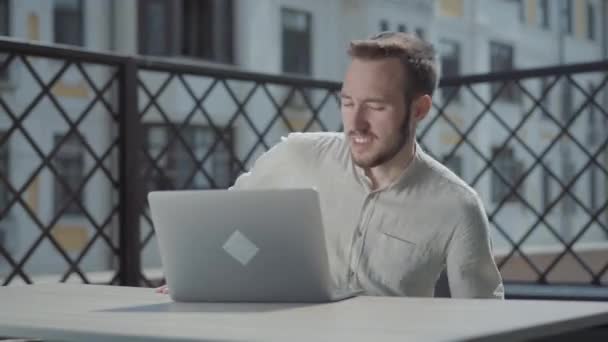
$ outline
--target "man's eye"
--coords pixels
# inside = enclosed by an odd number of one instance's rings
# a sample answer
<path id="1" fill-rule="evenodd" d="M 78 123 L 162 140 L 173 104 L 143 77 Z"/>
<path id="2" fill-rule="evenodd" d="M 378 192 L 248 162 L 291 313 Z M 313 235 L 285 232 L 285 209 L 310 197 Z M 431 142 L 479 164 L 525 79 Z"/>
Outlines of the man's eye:
<path id="1" fill-rule="evenodd" d="M 373 110 L 384 110 L 385 108 L 385 106 L 381 105 L 370 105 L 369 108 Z"/>
<path id="2" fill-rule="evenodd" d="M 353 103 L 351 102 L 342 102 L 342 105 L 345 107 L 352 107 L 353 105 Z"/>

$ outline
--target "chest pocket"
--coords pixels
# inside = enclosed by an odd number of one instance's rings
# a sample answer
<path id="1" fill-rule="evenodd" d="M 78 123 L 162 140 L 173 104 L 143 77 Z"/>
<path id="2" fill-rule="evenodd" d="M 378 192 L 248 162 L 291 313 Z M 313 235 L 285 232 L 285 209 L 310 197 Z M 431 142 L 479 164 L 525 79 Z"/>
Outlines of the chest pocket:
<path id="1" fill-rule="evenodd" d="M 383 221 L 374 237 L 374 242 L 373 250 L 370 254 L 369 264 L 372 277 L 390 287 L 401 288 L 408 287 L 408 282 L 416 282 L 425 278 L 426 270 L 429 263 L 429 255 L 427 249 L 428 244 L 424 236 L 414 229 L 416 228 L 407 226 L 401 221 L 396 218 L 389 218 Z"/>

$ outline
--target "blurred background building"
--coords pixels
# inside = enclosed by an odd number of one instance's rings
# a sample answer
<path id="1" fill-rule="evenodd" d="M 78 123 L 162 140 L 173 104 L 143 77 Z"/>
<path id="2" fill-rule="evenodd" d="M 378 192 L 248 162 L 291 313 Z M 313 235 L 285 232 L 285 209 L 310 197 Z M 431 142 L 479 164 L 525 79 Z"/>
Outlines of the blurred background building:
<path id="1" fill-rule="evenodd" d="M 467 75 L 506 74 L 517 70 L 594 62 L 608 59 L 607 0 L 443 0 L 439 1 L 399 0 L 0 0 L 0 35 L 36 43 L 65 45 L 95 51 L 110 51 L 123 55 L 139 55 L 226 72 L 243 71 L 340 82 L 349 60 L 346 51 L 349 41 L 387 30 L 412 32 L 434 44 L 440 56 L 443 78 L 454 79 Z M 436 95 L 436 108 L 419 130 L 424 147 L 478 190 L 489 214 L 497 259 L 510 258 L 500 266 L 507 281 L 537 281 L 528 259 L 541 270 L 568 246 L 597 273 L 608 263 L 608 211 L 608 150 L 605 143 L 608 129 L 606 69 L 563 76 L 558 70 L 537 77 L 442 87 Z M 40 57 L 12 58 L 8 51 L 0 51 L 6 67 L 0 68 L 0 141 L 0 173 L 6 181 L 0 183 L 0 246 L 16 260 L 24 260 L 23 271 L 34 279 L 81 281 L 76 273 L 65 274 L 67 264 L 58 247 L 95 281 L 110 282 L 118 263 L 111 242 L 120 239 L 118 218 L 115 214 L 117 200 L 118 147 L 113 144 L 120 132 L 115 115 L 119 96 L 115 90 L 102 91 L 117 73 L 112 67 Z M 255 84 L 214 75 L 208 77 L 148 70 L 139 72 L 138 102 L 145 150 L 159 166 L 146 169 L 144 189 L 228 187 L 257 157 L 291 130 L 341 129 L 337 99 L 312 86 L 294 90 L 286 85 L 270 85 L 260 91 Z M 562 256 L 542 282 L 589 283 L 593 277 L 569 254 Z M 142 274 L 150 279 L 161 277 L 159 257 L 150 221 L 141 217 Z M 0 279 L 16 284 L 23 281 L 0 253 Z M 169 122 L 180 123 L 187 119 L 176 142 Z M 52 241 L 41 234 L 40 225 L 51 225 Z M 23 190 L 16 202 L 6 183 Z M 213 126 L 223 127 L 225 135 L 218 144 Z M 106 235 L 95 240 L 95 225 L 103 227 Z M 39 166 L 55 148 L 54 156 L 46 160 L 53 168 Z M 78 132 L 67 133 L 76 121 Z M 19 113 L 27 113 L 27 118 L 18 121 Z M 17 121 L 23 129 L 10 129 Z M 240 111 L 249 114 L 232 119 Z M 278 111 L 284 116 L 275 120 Z"/>

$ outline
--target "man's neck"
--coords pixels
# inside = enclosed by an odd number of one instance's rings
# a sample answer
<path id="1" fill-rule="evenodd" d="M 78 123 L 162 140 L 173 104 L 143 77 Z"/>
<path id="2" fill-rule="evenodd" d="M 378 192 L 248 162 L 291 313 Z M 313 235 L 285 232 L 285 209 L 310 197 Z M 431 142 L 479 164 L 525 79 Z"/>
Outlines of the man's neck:
<path id="1" fill-rule="evenodd" d="M 385 163 L 375 167 L 367 169 L 365 169 L 365 173 L 372 183 L 372 190 L 384 189 L 391 185 L 396 179 L 402 175 L 404 171 L 411 163 L 416 152 L 416 145 L 414 140 L 410 140 L 396 156 Z"/>

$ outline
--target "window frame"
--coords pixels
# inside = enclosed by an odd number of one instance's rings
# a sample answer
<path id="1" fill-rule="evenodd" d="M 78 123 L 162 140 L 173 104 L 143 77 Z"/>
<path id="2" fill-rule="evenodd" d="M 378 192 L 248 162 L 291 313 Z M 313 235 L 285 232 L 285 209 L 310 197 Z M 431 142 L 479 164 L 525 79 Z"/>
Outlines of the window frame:
<path id="1" fill-rule="evenodd" d="M 138 52 L 143 55 L 170 57 L 181 57 L 216 63 L 229 64 L 235 64 L 234 9 L 234 0 L 208 0 L 193 2 L 194 6 L 208 6 L 214 13 L 221 10 L 225 12 L 220 16 L 211 14 L 210 19 L 205 22 L 186 17 L 193 12 L 184 10 L 190 5 L 189 0 L 138 0 Z M 155 36 L 150 34 L 148 28 L 149 22 L 149 7 L 155 4 L 160 4 L 164 16 L 165 26 L 162 36 L 166 42 L 166 46 L 158 51 L 154 51 L 146 43 L 149 39 L 153 40 Z M 202 32 L 210 32 L 207 43 L 211 48 L 191 47 L 187 46 L 189 41 L 200 41 L 193 36 Z M 186 29 L 185 25 L 209 25 L 211 30 L 200 28 L 203 26 L 196 26 L 197 30 Z M 223 32 L 218 33 L 219 29 Z M 222 18 L 216 21 L 218 17 Z"/>
<path id="2" fill-rule="evenodd" d="M 138 6 L 137 10 L 138 20 L 138 53 L 143 55 L 162 56 L 173 56 L 176 50 L 172 43 L 176 35 L 175 22 L 176 4 L 180 1 L 162 0 L 138 0 Z M 147 45 L 148 38 L 150 33 L 147 29 L 149 15 L 148 11 L 150 6 L 154 5 L 154 3 L 162 4 L 163 10 L 163 14 L 166 15 L 165 30 L 162 35 L 166 41 L 166 45 L 160 53 L 153 52 Z"/>
<path id="3" fill-rule="evenodd" d="M 181 27 L 177 28 L 179 35 L 179 44 L 178 55 L 185 57 L 198 59 L 227 64 L 234 64 L 234 5 L 232 0 L 223 0 L 219 1 L 215 0 L 180 0 L 179 15 L 179 20 Z M 201 38 L 203 34 L 208 34 L 207 41 L 207 49 L 188 45 L 193 42 L 203 42 Z M 194 19 L 195 15 L 188 17 L 188 13 L 195 13 L 198 8 L 198 14 L 211 13 L 202 21 L 200 16 Z M 199 33 L 198 38 L 186 35 Z M 196 8 L 185 9 L 188 5 Z M 186 25 L 193 25 L 189 29 Z M 194 49 L 187 52 L 186 49 Z M 206 10 L 202 9 L 207 6 Z"/>
<path id="4" fill-rule="evenodd" d="M 390 26 L 388 20 L 384 19 L 381 19 L 379 22 L 379 31 L 382 32 L 388 31 L 390 30 Z"/>
<path id="5" fill-rule="evenodd" d="M 5 24 L 5 27 L 0 27 L 0 36 L 7 36 L 7 37 L 11 35 L 11 19 L 12 5 L 10 0 L 0 0 L 0 3 L 4 3 L 6 8 L 5 16 L 6 16 L 3 20 Z M 9 81 L 10 77 L 9 65 L 8 64 L 4 70 L 0 70 L 0 83 L 4 83 Z M 0 66 L 2 65 L 7 57 L 7 54 L 0 53 Z"/>
<path id="6" fill-rule="evenodd" d="M 551 164 L 545 161 L 544 164 L 545 167 L 542 167 L 541 178 L 542 176 L 541 183 L 541 192 L 542 210 L 546 212 L 549 207 L 551 203 L 552 195 L 552 189 L 551 178 L 550 174 L 548 170 L 551 168 Z"/>
<path id="7" fill-rule="evenodd" d="M 589 173 L 589 185 L 590 189 L 589 194 L 590 203 L 589 208 L 592 214 L 595 214 L 599 208 L 599 204 L 597 200 L 598 196 L 597 197 L 598 189 L 598 167 L 593 163 L 589 165 L 590 170 Z"/>
<path id="8" fill-rule="evenodd" d="M 6 12 L 4 13 L 0 13 L 5 15 L 5 18 L 3 18 L 3 21 L 5 25 L 4 27 L 0 26 L 0 36 L 10 36 L 11 32 L 11 14 L 12 10 L 11 1 L 9 0 L 0 0 L 0 3 L 4 3 L 6 8 Z"/>
<path id="9" fill-rule="evenodd" d="M 313 14 L 311 11 L 299 9 L 291 7 L 283 6 L 280 10 L 280 24 L 281 46 L 281 71 L 284 73 L 306 77 L 312 77 L 314 72 L 314 49 Z M 289 39 L 288 34 L 297 35 L 302 35 L 305 39 L 297 39 L 300 41 L 305 40 L 306 44 L 297 44 L 298 48 L 305 46 L 306 53 L 296 53 L 297 56 L 306 56 L 305 63 L 295 63 L 298 65 L 292 68 L 289 64 L 294 58 L 290 58 L 286 51 L 293 51 L 286 46 L 286 42 L 295 41 L 295 39 Z M 307 108 L 307 104 L 304 98 L 305 95 L 311 103 L 312 92 L 307 89 L 300 89 L 300 92 L 296 90 L 286 105 L 290 108 L 302 109 Z M 306 26 L 305 30 L 298 32 L 288 32 L 286 21 L 286 16 L 291 14 L 302 16 Z M 291 89 L 286 89 L 285 94 L 286 98 L 289 94 Z M 306 66 L 301 69 L 301 64 Z"/>
<path id="10" fill-rule="evenodd" d="M 313 21 L 312 12 L 304 10 L 291 8 L 292 7 L 281 7 L 281 18 L 280 23 L 282 47 L 281 52 L 281 68 L 282 72 L 287 73 L 296 74 L 304 76 L 313 76 L 313 27 Z M 306 55 L 307 57 L 306 70 L 303 71 L 297 70 L 288 66 L 288 59 L 285 53 L 286 49 L 285 44 L 287 32 L 285 22 L 285 16 L 290 12 L 292 14 L 304 16 L 306 23 L 306 30 L 303 32 L 298 32 L 306 36 L 306 42 L 308 47 Z"/>
<path id="11" fill-rule="evenodd" d="M 68 192 L 64 185 L 59 182 L 58 177 L 62 177 L 69 186 L 73 182 L 76 186 L 80 186 L 85 179 L 85 148 L 83 143 L 75 132 L 71 132 L 67 138 L 63 142 L 52 160 L 53 165 L 59 176 L 53 175 L 53 214 L 58 214 L 60 209 L 64 206 L 67 200 Z M 73 216 L 78 217 L 84 214 L 76 203 L 83 202 L 86 185 L 79 192 L 75 194 L 75 199 L 72 200 L 61 216 Z M 75 181 L 73 177 L 66 178 L 65 174 L 72 175 L 72 171 L 66 172 L 63 165 L 57 163 L 66 162 L 67 159 L 71 159 L 67 162 L 79 164 L 80 169 L 74 173 L 79 175 Z M 78 150 L 75 156 L 61 156 L 62 153 L 69 154 L 62 150 L 71 142 L 69 141 L 74 141 L 77 145 L 73 146 Z M 53 136 L 53 145 L 57 146 L 58 142 L 63 139 L 66 133 L 55 133 Z M 77 189 L 69 189 L 74 192 Z"/>
<path id="12" fill-rule="evenodd" d="M 167 150 L 161 158 L 157 166 L 162 169 L 163 175 L 157 174 L 155 176 L 163 177 L 158 182 L 154 177 L 146 179 L 146 191 L 158 190 L 179 189 L 183 188 L 185 184 L 176 184 L 180 181 L 179 170 L 181 167 L 179 163 L 180 158 L 178 154 L 182 144 L 177 138 L 174 138 Z M 213 151 L 209 156 L 206 162 L 211 161 L 212 165 L 211 176 L 215 183 L 219 176 L 215 173 L 218 168 L 217 161 L 218 151 L 227 150 L 225 154 L 228 158 L 227 166 L 230 173 L 225 184 L 220 184 L 216 183 L 216 188 L 226 188 L 232 186 L 236 178 L 234 154 L 234 136 L 232 128 L 217 127 L 223 134 L 224 138 L 219 141 Z M 148 123 L 143 123 L 144 141 L 144 146 L 147 152 L 151 157 L 156 158 L 155 154 L 151 153 L 151 147 L 150 133 L 151 129 L 160 129 L 164 131 L 165 141 L 158 146 L 160 150 L 167 149 L 166 145 L 172 138 L 172 131 L 169 124 L 157 122 L 150 122 Z M 196 124 L 191 124 L 183 128 L 180 133 L 184 139 L 189 143 L 189 147 L 196 155 L 196 147 L 193 147 L 193 140 L 189 141 L 188 130 L 199 130 L 203 134 L 211 134 L 211 145 L 202 147 L 207 149 L 211 147 L 215 138 L 215 133 L 211 126 Z M 199 187 L 195 187 L 194 177 L 188 189 L 213 189 L 212 185 Z M 190 176 L 193 171 L 191 168 L 186 171 L 187 176 Z M 188 157 L 190 164 L 195 162 Z"/>
<path id="13" fill-rule="evenodd" d="M 57 17 L 60 12 L 70 12 L 67 10 L 58 8 L 58 2 L 54 0 L 53 7 L 53 39 L 54 43 L 61 44 L 83 47 L 86 45 L 85 40 L 85 34 L 86 30 L 85 25 L 86 22 L 85 17 L 85 0 L 72 0 L 77 2 L 77 7 L 76 12 L 78 24 L 80 30 L 77 30 L 78 40 L 77 42 L 61 41 L 60 39 L 61 35 L 58 33 L 61 26 L 60 23 L 64 22 L 64 20 Z"/>
<path id="14" fill-rule="evenodd" d="M 563 14 L 563 19 L 559 21 L 562 22 L 562 26 L 559 30 L 565 34 L 570 35 L 574 34 L 574 8 L 572 0 L 563 0 L 560 7 L 561 9 L 560 18 Z"/>
<path id="15" fill-rule="evenodd" d="M 491 149 L 494 167 L 491 174 L 491 198 L 494 203 L 499 203 L 503 201 L 510 204 L 519 200 L 516 193 L 523 197 L 522 191 L 525 191 L 525 180 L 521 181 L 514 191 L 511 190 L 523 174 L 523 163 L 516 158 L 515 151 L 512 147 L 506 146 L 493 146 Z M 503 178 L 507 180 L 510 184 L 504 182 Z M 511 193 L 508 197 L 506 193 Z M 500 171 L 500 177 L 498 174 Z"/>
<path id="16" fill-rule="evenodd" d="M 442 71 L 442 77 L 456 77 L 461 75 L 462 61 L 462 50 L 460 41 L 445 38 L 440 40 L 439 44 L 440 52 L 441 52 L 439 57 L 441 61 Z M 454 73 L 446 73 L 444 68 L 445 64 L 444 61 L 446 55 L 444 49 L 447 45 L 451 45 L 450 48 L 455 48 L 456 54 L 456 60 L 455 62 L 458 70 Z M 453 103 L 462 103 L 462 94 L 459 87 L 455 86 L 456 87 L 443 87 L 440 89 L 441 97 L 444 101 L 450 97 L 453 90 L 456 94 L 453 97 L 451 101 Z"/>
<path id="17" fill-rule="evenodd" d="M 506 72 L 514 70 L 515 66 L 515 50 L 514 45 L 495 40 L 490 40 L 489 45 L 490 69 L 490 73 Z M 506 81 L 506 84 L 498 96 L 497 101 L 509 103 L 520 103 L 520 96 L 514 81 Z M 492 97 L 496 96 L 498 90 L 502 87 L 502 83 L 490 82 L 491 95 Z M 497 58 L 502 54 L 503 54 L 509 57 L 505 59 L 508 62 L 504 63 Z"/>
<path id="18" fill-rule="evenodd" d="M 7 138 L 0 147 L 0 170 L 5 167 L 4 174 L 4 179 L 10 180 L 11 155 L 10 146 L 10 142 Z M 0 208 L 4 209 L 7 206 L 11 199 L 11 196 L 8 189 L 2 180 L 0 182 Z M 4 138 L 7 132 L 4 130 L 0 130 L 0 141 Z"/>
<path id="19" fill-rule="evenodd" d="M 594 7 L 595 7 L 593 3 L 589 0 L 587 0 L 586 3 L 586 18 L 587 20 L 586 25 L 587 23 L 586 31 L 587 30 L 586 34 L 586 38 L 591 41 L 595 41 L 597 38 L 596 29 L 595 24 L 596 26 L 596 17 Z"/>
<path id="20" fill-rule="evenodd" d="M 426 39 L 426 33 L 424 29 L 420 27 L 417 27 L 415 30 L 416 35 L 421 39 L 424 40 Z"/>
<path id="21" fill-rule="evenodd" d="M 551 27 L 551 10 L 550 1 L 548 0 L 537 0 L 537 20 L 540 27 L 544 29 L 550 29 Z"/>
<path id="22" fill-rule="evenodd" d="M 538 108 L 541 112 L 541 118 L 544 120 L 550 120 L 552 104 L 552 99 L 551 94 L 552 90 L 557 88 L 555 84 L 545 95 L 540 102 L 544 109 L 545 110 Z M 540 84 L 539 99 L 542 95 L 549 87 L 554 80 L 548 76 L 540 78 Z"/>
<path id="23" fill-rule="evenodd" d="M 464 165 L 462 156 L 458 154 L 453 154 L 449 159 L 445 159 L 449 156 L 447 154 L 443 156 L 444 163 L 443 164 L 455 174 L 461 178 L 463 177 L 463 165 Z"/>

